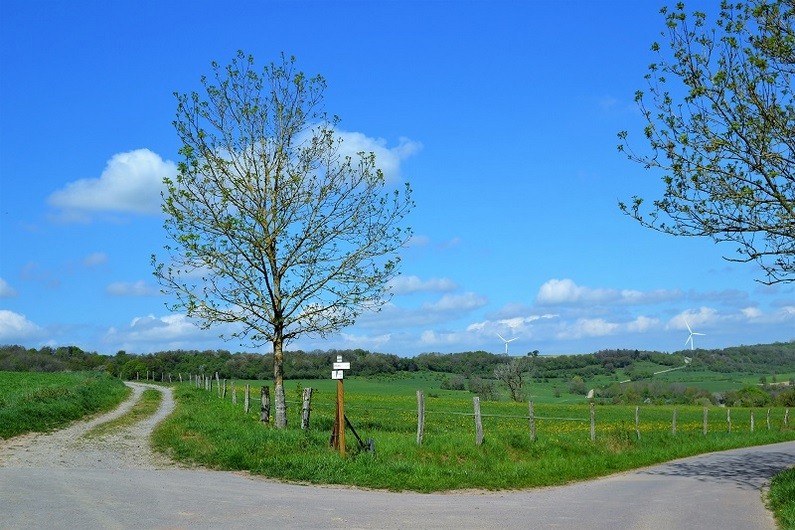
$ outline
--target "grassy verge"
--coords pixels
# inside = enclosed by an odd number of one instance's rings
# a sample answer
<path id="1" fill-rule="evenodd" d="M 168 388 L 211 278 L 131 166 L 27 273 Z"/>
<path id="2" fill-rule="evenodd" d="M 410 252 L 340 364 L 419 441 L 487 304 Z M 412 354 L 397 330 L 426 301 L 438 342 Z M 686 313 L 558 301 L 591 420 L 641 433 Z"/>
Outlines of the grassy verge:
<path id="1" fill-rule="evenodd" d="M 0 438 L 5 439 L 28 432 L 41 432 L 58 428 L 87 415 L 112 409 L 126 398 L 130 391 L 122 382 L 103 373 L 90 372 L 60 373 L 0 372 Z"/>
<path id="2" fill-rule="evenodd" d="M 349 458 L 342 460 L 328 445 L 332 428 L 335 393 L 323 387 L 314 396 L 310 431 L 300 431 L 297 392 L 290 391 L 288 430 L 277 430 L 260 424 L 257 398 L 250 414 L 243 414 L 241 397 L 234 406 L 229 395 L 224 401 L 215 394 L 184 385 L 176 389 L 177 407 L 175 413 L 155 430 L 153 444 L 175 459 L 225 470 L 245 470 L 275 478 L 316 483 L 343 484 L 391 490 L 436 491 L 472 488 L 495 490 L 547 486 L 595 477 L 701 453 L 795 439 L 795 431 L 782 425 L 783 410 L 771 410 L 771 427 L 768 431 L 763 410 L 756 410 L 756 430 L 750 433 L 750 410 L 733 410 L 731 434 L 724 426 L 726 410 L 710 409 L 710 431 L 703 436 L 701 407 L 677 407 L 677 434 L 671 434 L 672 407 L 641 407 L 640 439 L 634 427 L 634 407 L 597 406 L 597 434 L 595 442 L 590 442 L 587 405 L 537 404 L 535 408 L 538 441 L 528 439 L 527 403 L 481 402 L 485 442 L 482 446 L 475 445 L 471 394 L 453 393 L 428 398 L 424 444 L 416 445 L 416 396 L 374 388 L 356 391 L 355 383 L 346 394 L 346 414 L 362 437 L 375 439 L 376 454 L 358 451 L 352 434 L 347 437 Z"/>
<path id="3" fill-rule="evenodd" d="M 772 481 L 768 496 L 770 508 L 774 513 L 780 527 L 786 530 L 795 530 L 795 467 L 775 476 Z"/>
<path id="4" fill-rule="evenodd" d="M 141 395 L 141 397 L 131 409 L 123 415 L 110 421 L 98 425 L 85 433 L 84 437 L 91 438 L 100 437 L 110 432 L 132 425 L 149 417 L 156 413 L 162 401 L 162 393 L 154 389 L 145 389 Z"/>

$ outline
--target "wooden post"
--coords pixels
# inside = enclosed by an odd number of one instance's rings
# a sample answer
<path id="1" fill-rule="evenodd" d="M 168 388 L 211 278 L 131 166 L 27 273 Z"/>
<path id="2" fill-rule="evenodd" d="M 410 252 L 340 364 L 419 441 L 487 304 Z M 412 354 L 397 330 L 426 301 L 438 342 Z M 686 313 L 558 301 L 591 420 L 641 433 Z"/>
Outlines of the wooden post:
<path id="1" fill-rule="evenodd" d="M 218 393 L 218 397 L 221 397 L 221 384 L 218 372 L 215 372 L 216 388 Z"/>
<path id="2" fill-rule="evenodd" d="M 337 414 L 338 424 L 337 439 L 336 437 L 340 455 L 343 459 L 346 455 L 345 429 L 344 398 L 344 393 L 343 380 L 338 378 L 337 383 Z"/>
<path id="3" fill-rule="evenodd" d="M 250 408 L 250 385 L 246 383 L 244 393 L 244 413 L 248 415 Z"/>
<path id="4" fill-rule="evenodd" d="M 676 426 L 677 414 L 677 410 L 673 408 L 672 417 L 672 435 L 676 435 Z"/>
<path id="5" fill-rule="evenodd" d="M 140 380 L 139 379 L 139 372 L 136 372 L 136 381 Z"/>
<path id="6" fill-rule="evenodd" d="M 480 401 L 478 396 L 473 397 L 474 416 L 476 435 L 476 445 L 482 445 L 484 436 L 483 431 L 481 415 L 480 406 Z"/>
<path id="7" fill-rule="evenodd" d="M 640 439 L 639 420 L 639 408 L 640 407 L 636 406 L 635 411 L 635 430 L 638 441 Z"/>
<path id="8" fill-rule="evenodd" d="M 418 418 L 416 441 L 417 445 L 422 445 L 423 441 L 424 434 L 425 416 L 425 407 L 424 394 L 422 390 L 417 390 L 416 394 L 417 396 Z"/>
<path id="9" fill-rule="evenodd" d="M 592 442 L 595 441 L 595 436 L 596 432 L 595 427 L 595 411 L 594 404 L 592 401 L 590 404 L 590 438 Z"/>
<path id="10" fill-rule="evenodd" d="M 311 400 L 313 389 L 310 387 L 303 389 L 302 417 L 301 424 L 301 429 L 306 431 L 309 427 L 311 406 Z"/>
<path id="11" fill-rule="evenodd" d="M 537 440 L 536 433 L 536 428 L 534 410 L 534 405 L 532 401 L 528 401 L 528 414 L 529 422 L 530 438 L 531 442 L 535 442 Z"/>
<path id="12" fill-rule="evenodd" d="M 270 411 L 270 401 L 269 386 L 262 386 L 261 391 L 261 422 L 266 424 L 269 423 Z"/>
<path id="13" fill-rule="evenodd" d="M 222 393 L 221 395 L 222 399 L 225 399 L 227 392 L 227 381 L 228 380 L 224 379 L 222 385 Z"/>
<path id="14" fill-rule="evenodd" d="M 703 412 L 703 425 L 702 429 L 703 435 L 706 435 L 708 431 L 708 411 L 707 407 L 704 407 Z"/>
<path id="15" fill-rule="evenodd" d="M 754 412 L 752 409 L 750 412 L 750 432 L 752 432 L 753 433 L 755 429 L 755 419 Z"/>
<path id="16" fill-rule="evenodd" d="M 183 381 L 182 375 L 180 371 L 179 376 L 179 380 L 181 384 Z"/>
<path id="17" fill-rule="evenodd" d="M 729 408 L 727 408 L 727 422 L 728 432 L 730 433 L 732 432 L 731 417 L 731 413 L 730 415 L 731 409 Z"/>
<path id="18" fill-rule="evenodd" d="M 172 376 L 170 372 L 168 376 L 169 382 L 170 383 L 174 382 L 172 380 Z"/>
<path id="19" fill-rule="evenodd" d="M 785 409 L 784 420 L 784 426 L 787 427 L 788 427 L 789 421 L 789 408 L 787 408 Z"/>
<path id="20" fill-rule="evenodd" d="M 768 407 L 766 415 L 766 426 L 768 431 L 771 430 L 770 414 L 770 410 Z"/>
<path id="21" fill-rule="evenodd" d="M 233 380 L 231 384 L 231 398 L 232 404 L 237 404 L 237 396 L 236 387 Z"/>

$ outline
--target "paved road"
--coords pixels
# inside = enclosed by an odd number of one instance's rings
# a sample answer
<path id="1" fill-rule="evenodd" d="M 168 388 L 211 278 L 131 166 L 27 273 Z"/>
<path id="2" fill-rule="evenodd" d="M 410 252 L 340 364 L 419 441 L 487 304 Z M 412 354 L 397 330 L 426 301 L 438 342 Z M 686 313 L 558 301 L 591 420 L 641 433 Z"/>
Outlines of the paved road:
<path id="1" fill-rule="evenodd" d="M 573 528 L 621 530 L 626 529 L 775 529 L 775 524 L 762 499 L 762 489 L 775 473 L 795 464 L 795 442 L 704 455 L 592 481 L 559 487 L 514 492 L 486 493 L 412 494 L 287 484 L 231 473 L 169 468 L 148 464 L 141 470 L 140 426 L 102 442 L 103 449 L 114 453 L 88 459 L 74 457 L 87 454 L 69 428 L 45 438 L 13 443 L 12 458 L 0 459 L 0 529 L 27 528 L 413 528 Z M 58 453 L 55 458 L 42 458 L 41 451 Z M 163 413 L 172 404 L 166 398 Z"/>

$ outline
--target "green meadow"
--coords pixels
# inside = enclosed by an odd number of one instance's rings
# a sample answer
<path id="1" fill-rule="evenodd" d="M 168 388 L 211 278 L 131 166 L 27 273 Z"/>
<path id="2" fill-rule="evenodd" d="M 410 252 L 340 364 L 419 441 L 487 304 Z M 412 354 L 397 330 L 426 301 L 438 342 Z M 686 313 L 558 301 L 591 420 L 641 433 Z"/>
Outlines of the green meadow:
<path id="1" fill-rule="evenodd" d="M 363 450 L 349 429 L 346 439 L 347 457 L 343 458 L 329 446 L 335 412 L 336 382 L 331 380 L 287 381 L 288 428 L 282 431 L 261 423 L 259 400 L 262 381 L 251 381 L 251 409 L 247 415 L 243 410 L 243 381 L 235 381 L 236 404 L 232 402 L 232 384 L 228 382 L 226 398 L 220 398 L 216 386 L 210 392 L 188 383 L 176 386 L 177 410 L 154 431 L 154 446 L 180 461 L 226 470 L 239 470 L 290 481 L 425 492 L 474 488 L 491 490 L 514 489 L 562 484 L 706 452 L 795 439 L 795 430 L 784 424 L 785 408 L 775 407 L 768 409 L 731 409 L 731 433 L 724 408 L 708 407 L 708 433 L 703 435 L 703 406 L 638 406 L 639 424 L 635 425 L 635 405 L 595 405 L 595 440 L 590 437 L 590 406 L 579 396 L 550 392 L 551 385 L 530 386 L 537 439 L 530 439 L 528 402 L 480 401 L 485 442 L 476 445 L 472 393 L 441 389 L 438 375 L 422 373 L 373 378 L 352 378 L 344 380 L 345 413 L 363 441 L 374 440 L 375 452 Z M 313 387 L 309 430 L 300 430 L 302 388 Z M 417 389 L 425 394 L 426 418 L 422 445 L 417 444 Z M 676 433 L 672 432 L 674 409 L 676 413 Z M 751 413 L 756 423 L 751 432 Z"/>
<path id="2" fill-rule="evenodd" d="M 106 374 L 98 372 L 69 372 L 51 373 L 29 372 L 8 372 L 0 371 L 0 438 L 4 439 L 28 432 L 42 432 L 62 427 L 71 422 L 87 415 L 110 410 L 116 406 L 128 396 L 130 391 L 121 381 Z"/>

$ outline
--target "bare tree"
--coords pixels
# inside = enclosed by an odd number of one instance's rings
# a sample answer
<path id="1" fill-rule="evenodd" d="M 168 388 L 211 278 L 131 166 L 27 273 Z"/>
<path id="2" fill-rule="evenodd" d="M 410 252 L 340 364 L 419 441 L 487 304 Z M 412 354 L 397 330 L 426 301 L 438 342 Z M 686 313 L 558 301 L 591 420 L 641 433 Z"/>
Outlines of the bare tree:
<path id="1" fill-rule="evenodd" d="M 524 385 L 525 366 L 522 358 L 514 358 L 509 362 L 495 368 L 494 373 L 495 378 L 504 384 L 509 391 L 510 396 L 512 400 L 519 402 L 524 399 L 523 385 Z"/>
<path id="2" fill-rule="evenodd" d="M 272 63 L 258 72 L 252 56 L 239 52 L 226 68 L 212 62 L 212 76 L 200 78 L 205 93 L 176 94 L 178 107 L 174 124 L 182 145 L 178 176 L 165 180 L 164 206 L 165 228 L 170 241 L 167 261 L 152 257 L 155 274 L 165 291 L 177 300 L 170 309 L 185 312 L 206 327 L 228 323 L 221 335 L 258 346 L 271 343 L 274 357 L 275 426 L 286 427 L 284 388 L 284 345 L 301 335 L 324 336 L 353 323 L 362 310 L 378 310 L 389 297 L 384 285 L 397 274 L 398 252 L 411 234 L 402 224 L 412 206 L 410 185 L 390 191 L 372 152 L 351 157 L 340 154 L 341 140 L 334 130 L 338 119 L 328 117 L 323 108 L 324 78 L 307 76 L 296 70 L 295 59 L 282 56 L 281 64 Z"/>
<path id="3" fill-rule="evenodd" d="M 682 2 L 673 9 L 663 9 L 667 46 L 656 43 L 651 47 L 658 56 L 646 76 L 648 91 L 638 91 L 635 98 L 647 123 L 644 131 L 651 148 L 651 154 L 636 153 L 629 148 L 626 131 L 619 133 L 621 150 L 648 169 L 661 169 L 665 192 L 648 207 L 640 197 L 635 196 L 629 204 L 619 203 L 622 210 L 647 227 L 674 235 L 710 237 L 716 241 L 732 243 L 737 252 L 725 258 L 731 261 L 756 262 L 763 270 L 762 283 L 795 282 L 795 110 L 792 77 L 795 72 L 795 4 L 790 0 L 751 0 L 746 3 L 721 2 L 719 15 L 710 22 L 704 12 L 686 13 Z"/>

